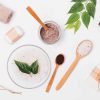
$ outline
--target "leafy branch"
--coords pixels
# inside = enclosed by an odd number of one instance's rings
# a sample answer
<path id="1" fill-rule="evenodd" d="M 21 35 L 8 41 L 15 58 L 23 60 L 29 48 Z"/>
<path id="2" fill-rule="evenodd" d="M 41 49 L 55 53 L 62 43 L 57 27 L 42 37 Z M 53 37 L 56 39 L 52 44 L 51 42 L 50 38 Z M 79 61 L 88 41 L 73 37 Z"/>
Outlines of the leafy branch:
<path id="1" fill-rule="evenodd" d="M 74 29 L 75 34 L 80 28 L 82 23 L 84 24 L 87 29 L 88 27 L 89 26 L 91 17 L 94 18 L 95 14 L 96 6 L 96 0 L 72 0 L 72 2 L 74 2 L 73 6 L 71 7 L 68 13 L 70 14 L 70 18 L 69 16 L 68 20 L 65 25 L 66 27 L 66 29 Z"/>

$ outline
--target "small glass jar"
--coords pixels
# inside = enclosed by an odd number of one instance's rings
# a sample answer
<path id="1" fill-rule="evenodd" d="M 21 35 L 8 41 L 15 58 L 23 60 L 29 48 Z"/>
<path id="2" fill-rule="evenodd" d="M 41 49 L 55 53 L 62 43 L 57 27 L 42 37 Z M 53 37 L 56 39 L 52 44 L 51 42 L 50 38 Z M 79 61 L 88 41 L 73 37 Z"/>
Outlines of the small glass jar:
<path id="1" fill-rule="evenodd" d="M 48 44 L 54 44 L 55 43 L 60 39 L 61 35 L 61 28 L 60 27 L 56 22 L 52 21 L 47 21 L 43 23 L 46 25 L 50 25 L 48 24 L 55 26 L 57 28 L 58 32 L 58 37 L 57 35 L 55 39 L 54 37 L 54 41 L 53 39 L 52 36 L 53 38 L 54 34 L 50 36 L 50 38 L 52 38 L 52 40 L 48 40 L 43 39 L 43 36 L 41 35 L 41 31 L 43 27 L 41 26 L 39 27 L 39 31 L 38 31 L 40 39 L 44 42 Z M 49 39 L 49 36 L 47 38 Z M 52 34 L 52 33 L 51 32 L 51 34 Z"/>

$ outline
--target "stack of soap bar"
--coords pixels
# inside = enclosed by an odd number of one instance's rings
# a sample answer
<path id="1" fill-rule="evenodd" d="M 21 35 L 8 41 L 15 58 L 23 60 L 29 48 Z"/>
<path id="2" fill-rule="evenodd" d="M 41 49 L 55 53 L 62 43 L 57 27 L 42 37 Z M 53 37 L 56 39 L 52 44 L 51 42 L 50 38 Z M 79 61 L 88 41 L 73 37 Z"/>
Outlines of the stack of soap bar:
<path id="1" fill-rule="evenodd" d="M 13 11 L 10 9 L 6 7 L 1 4 L 0 5 L 0 21 L 5 23 L 9 22 L 13 14 Z"/>
<path id="2" fill-rule="evenodd" d="M 13 43 L 14 43 L 20 39 L 23 35 L 24 34 L 22 29 L 21 28 L 17 26 L 18 27 L 15 27 L 10 30 L 5 34 L 6 38 L 8 41 L 8 42 L 12 44 Z"/>

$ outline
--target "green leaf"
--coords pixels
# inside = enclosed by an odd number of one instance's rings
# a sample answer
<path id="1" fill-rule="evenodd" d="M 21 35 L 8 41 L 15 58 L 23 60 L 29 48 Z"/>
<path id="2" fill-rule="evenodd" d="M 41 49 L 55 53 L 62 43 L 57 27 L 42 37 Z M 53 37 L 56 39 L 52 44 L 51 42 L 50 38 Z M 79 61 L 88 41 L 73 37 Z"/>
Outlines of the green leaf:
<path id="1" fill-rule="evenodd" d="M 38 61 L 37 60 L 33 63 L 32 63 L 31 67 L 31 71 L 33 74 L 37 74 L 38 72 L 39 64 L 38 66 Z"/>
<path id="2" fill-rule="evenodd" d="M 79 20 L 75 23 L 74 27 L 75 31 L 74 30 L 75 34 L 79 29 L 81 25 L 81 21 Z"/>
<path id="3" fill-rule="evenodd" d="M 87 7 L 88 14 L 94 18 L 95 12 L 95 5 L 92 3 L 88 3 L 86 9 Z"/>
<path id="4" fill-rule="evenodd" d="M 95 6 L 97 1 L 98 0 L 91 0 L 92 4 L 93 2 Z"/>
<path id="5" fill-rule="evenodd" d="M 82 13 L 82 20 L 85 26 L 88 28 L 90 21 L 90 14 L 89 16 L 88 11 L 87 13 L 86 11 Z"/>
<path id="6" fill-rule="evenodd" d="M 75 22 L 80 18 L 79 14 L 75 14 L 77 13 L 73 14 L 69 17 L 69 18 L 66 24 L 71 24 Z"/>
<path id="7" fill-rule="evenodd" d="M 72 0 L 72 2 L 83 2 L 87 0 L 85 0 Z"/>
<path id="8" fill-rule="evenodd" d="M 15 63 L 21 72 L 29 74 L 32 73 L 28 70 L 30 70 L 30 67 L 28 66 L 29 65 L 23 62 L 17 61 L 15 59 Z"/>
<path id="9" fill-rule="evenodd" d="M 76 13 L 82 11 L 84 8 L 83 4 L 80 2 L 76 2 L 71 8 L 69 12 L 70 13 Z"/>
<path id="10" fill-rule="evenodd" d="M 66 27 L 66 29 L 70 29 L 74 28 L 74 24 L 68 24 Z"/>

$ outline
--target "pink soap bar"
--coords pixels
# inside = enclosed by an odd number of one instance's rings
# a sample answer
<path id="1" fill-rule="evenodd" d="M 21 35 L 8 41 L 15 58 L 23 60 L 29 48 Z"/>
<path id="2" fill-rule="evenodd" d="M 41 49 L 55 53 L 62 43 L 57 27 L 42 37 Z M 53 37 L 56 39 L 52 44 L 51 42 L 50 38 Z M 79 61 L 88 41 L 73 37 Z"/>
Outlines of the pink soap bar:
<path id="1" fill-rule="evenodd" d="M 5 23 L 9 22 L 13 14 L 13 11 L 10 9 L 6 7 L 1 4 L 0 5 L 0 21 Z"/>
<path id="2" fill-rule="evenodd" d="M 8 42 L 12 44 L 13 43 L 14 43 L 20 39 L 23 35 L 24 34 L 22 29 L 19 27 L 15 27 L 13 28 L 6 33 L 5 36 Z"/>

